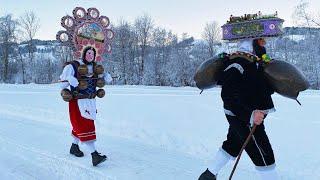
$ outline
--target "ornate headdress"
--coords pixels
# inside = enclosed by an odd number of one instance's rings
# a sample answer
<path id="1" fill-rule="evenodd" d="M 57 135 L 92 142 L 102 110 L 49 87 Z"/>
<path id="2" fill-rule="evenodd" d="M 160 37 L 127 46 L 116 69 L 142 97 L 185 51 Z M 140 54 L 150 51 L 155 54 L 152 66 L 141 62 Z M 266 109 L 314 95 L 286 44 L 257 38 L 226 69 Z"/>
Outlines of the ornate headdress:
<path id="1" fill-rule="evenodd" d="M 244 14 L 246 15 L 240 17 L 230 16 L 230 20 L 224 25 L 222 26 L 223 34 L 223 40 L 230 40 L 230 41 L 250 38 L 269 37 L 274 37 L 279 36 L 283 34 L 282 25 L 284 21 L 283 19 L 278 18 L 278 13 L 273 14 L 269 15 L 262 15 L 260 11 L 256 14 Z"/>
<path id="2" fill-rule="evenodd" d="M 102 61 L 104 53 L 111 53 L 111 41 L 114 36 L 114 32 L 109 28 L 110 22 L 108 17 L 104 16 L 100 16 L 99 11 L 95 8 L 90 8 L 86 10 L 81 7 L 76 7 L 73 11 L 73 17 L 68 15 L 61 18 L 61 25 L 67 30 L 60 31 L 57 33 L 56 38 L 62 44 L 70 47 L 73 49 L 75 58 L 80 58 L 84 50 L 89 46 L 95 49 L 96 53 L 96 61 Z"/>

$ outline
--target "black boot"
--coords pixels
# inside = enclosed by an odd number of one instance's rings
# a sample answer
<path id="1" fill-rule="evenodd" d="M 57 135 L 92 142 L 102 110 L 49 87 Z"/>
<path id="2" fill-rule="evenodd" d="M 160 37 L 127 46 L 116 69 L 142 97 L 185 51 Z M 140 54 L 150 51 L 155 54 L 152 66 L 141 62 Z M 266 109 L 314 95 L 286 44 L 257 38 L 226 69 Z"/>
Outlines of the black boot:
<path id="1" fill-rule="evenodd" d="M 206 171 L 201 174 L 198 180 L 216 180 L 216 176 L 213 174 L 207 169 Z"/>
<path id="2" fill-rule="evenodd" d="M 92 157 L 92 160 L 93 166 L 97 166 L 99 164 L 103 162 L 107 159 L 107 156 L 105 155 L 100 155 L 100 152 L 99 154 L 96 150 L 95 152 L 91 153 Z"/>
<path id="3" fill-rule="evenodd" d="M 79 148 L 78 144 L 75 144 L 73 143 L 70 149 L 70 154 L 71 154 L 77 157 L 83 157 L 84 155 L 84 154 Z"/>

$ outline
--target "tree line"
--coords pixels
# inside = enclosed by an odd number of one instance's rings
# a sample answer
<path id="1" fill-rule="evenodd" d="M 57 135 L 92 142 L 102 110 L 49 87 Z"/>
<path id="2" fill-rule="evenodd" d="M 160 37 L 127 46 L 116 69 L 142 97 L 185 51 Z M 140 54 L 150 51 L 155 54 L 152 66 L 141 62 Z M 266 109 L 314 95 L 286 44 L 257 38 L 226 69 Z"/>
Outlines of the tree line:
<path id="1" fill-rule="evenodd" d="M 153 20 L 149 15 L 145 14 L 138 17 L 132 22 L 122 19 L 111 25 L 116 35 L 112 44 L 113 52 L 105 56 L 103 63 L 108 71 L 114 76 L 114 84 L 125 85 L 145 85 L 168 86 L 194 86 L 193 76 L 198 66 L 205 60 L 222 52 L 230 52 L 235 50 L 236 45 L 232 43 L 221 42 L 221 36 L 220 25 L 215 21 L 207 22 L 203 30 L 201 39 L 195 39 L 191 36 L 185 33 L 178 37 L 178 35 L 171 31 L 156 25 Z M 9 83 L 51 83 L 57 81 L 61 72 L 65 62 L 73 60 L 72 51 L 70 48 L 62 46 L 55 41 L 44 41 L 33 39 L 40 28 L 39 23 L 40 19 L 36 16 L 34 12 L 27 12 L 17 19 L 11 14 L 0 17 L 0 56 L 1 60 L 0 71 L 0 82 Z M 302 1 L 296 7 L 293 16 L 299 28 L 285 28 L 285 34 L 283 37 L 275 38 L 269 41 L 267 48 L 272 57 L 286 61 L 296 65 L 303 71 L 311 82 L 312 88 L 320 89 L 320 65 L 319 61 L 320 51 L 320 36 L 317 21 L 308 11 L 308 4 Z"/>

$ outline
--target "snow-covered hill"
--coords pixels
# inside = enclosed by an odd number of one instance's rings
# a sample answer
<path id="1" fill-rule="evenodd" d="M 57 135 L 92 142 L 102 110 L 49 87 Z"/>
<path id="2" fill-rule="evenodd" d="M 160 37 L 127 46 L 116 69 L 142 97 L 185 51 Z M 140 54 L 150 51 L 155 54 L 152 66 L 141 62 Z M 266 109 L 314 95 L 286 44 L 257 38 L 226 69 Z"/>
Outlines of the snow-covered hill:
<path id="1" fill-rule="evenodd" d="M 194 88 L 178 88 L 134 86 L 110 86 L 106 88 L 107 94 L 104 99 L 98 99 L 98 119 L 96 123 L 98 139 L 98 150 L 107 154 L 111 158 L 99 167 L 92 167 L 90 163 L 91 158 L 86 148 L 81 146 L 85 153 L 85 157 L 78 159 L 68 154 L 71 141 L 67 105 L 60 97 L 58 88 L 53 85 L 14 85 L 0 84 L 0 179 L 99 179 L 122 180 L 195 180 L 202 171 L 206 168 L 208 160 L 213 158 L 214 153 L 220 146 L 225 137 L 227 129 L 227 123 L 224 117 L 220 95 L 220 89 L 213 89 L 200 95 L 198 90 Z M 274 98 L 277 111 L 266 119 L 266 129 L 269 135 L 275 152 L 278 169 L 282 179 L 289 180 L 300 179 L 315 180 L 320 179 L 320 147 L 318 138 L 320 137 L 320 116 L 317 112 L 320 106 L 320 91 L 308 91 L 300 95 L 301 107 L 293 101 L 274 94 Z M 253 166 L 248 157 L 244 155 L 240 162 L 234 178 L 236 180 L 258 179 Z M 219 179 L 226 179 L 231 170 L 231 163 L 219 175 Z"/>

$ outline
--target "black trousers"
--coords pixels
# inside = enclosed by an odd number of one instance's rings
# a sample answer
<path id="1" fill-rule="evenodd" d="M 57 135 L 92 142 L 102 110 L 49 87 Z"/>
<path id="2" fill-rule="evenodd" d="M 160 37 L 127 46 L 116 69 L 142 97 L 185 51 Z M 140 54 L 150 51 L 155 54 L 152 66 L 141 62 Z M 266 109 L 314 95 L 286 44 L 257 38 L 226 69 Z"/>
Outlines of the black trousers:
<path id="1" fill-rule="evenodd" d="M 275 162 L 274 154 L 263 124 L 257 126 L 256 130 L 253 135 L 250 141 L 246 146 L 245 150 L 253 162 L 257 166 L 266 166 L 273 165 Z M 237 157 L 243 144 L 251 131 L 251 127 L 240 120 L 236 117 L 227 115 L 227 119 L 230 125 L 228 131 L 227 140 L 223 142 L 222 148 L 233 157 Z"/>

